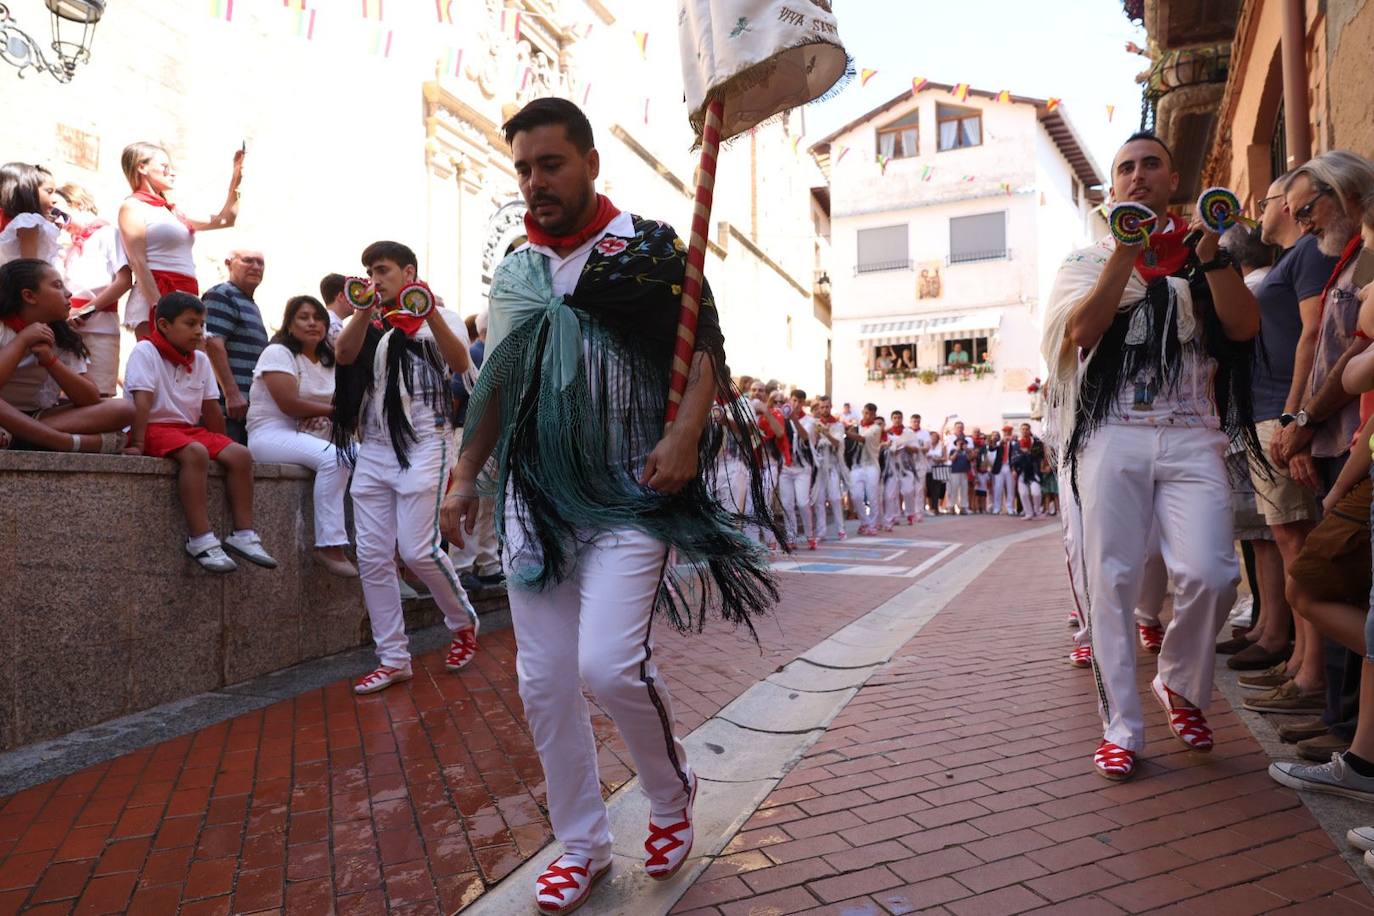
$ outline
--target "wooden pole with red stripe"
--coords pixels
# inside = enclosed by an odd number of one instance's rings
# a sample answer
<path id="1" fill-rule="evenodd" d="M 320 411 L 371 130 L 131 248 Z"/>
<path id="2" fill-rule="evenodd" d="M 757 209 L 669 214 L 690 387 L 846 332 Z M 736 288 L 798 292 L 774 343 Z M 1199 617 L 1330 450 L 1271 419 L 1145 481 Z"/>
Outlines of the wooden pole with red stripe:
<path id="1" fill-rule="evenodd" d="M 713 198 L 716 164 L 720 141 L 723 101 L 718 96 L 707 103 L 703 127 L 701 157 L 696 173 L 694 207 L 683 285 L 679 324 L 673 359 L 665 424 L 669 425 L 675 420 L 685 392 L 695 348 L 697 325 L 703 285 L 703 273 Z"/>

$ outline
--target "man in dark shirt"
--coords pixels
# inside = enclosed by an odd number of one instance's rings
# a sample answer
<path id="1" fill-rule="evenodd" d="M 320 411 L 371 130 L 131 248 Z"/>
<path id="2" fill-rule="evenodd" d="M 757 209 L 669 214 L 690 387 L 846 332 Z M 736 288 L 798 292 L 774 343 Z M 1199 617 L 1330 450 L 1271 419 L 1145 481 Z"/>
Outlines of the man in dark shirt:
<path id="1" fill-rule="evenodd" d="M 265 260 L 260 251 L 239 249 L 232 252 L 226 262 L 230 280 L 212 287 L 202 296 L 206 309 L 206 350 L 213 366 L 222 395 L 227 435 L 241 443 L 247 442 L 245 421 L 254 368 L 261 353 L 269 342 L 263 318 L 252 296 L 264 278 Z"/>

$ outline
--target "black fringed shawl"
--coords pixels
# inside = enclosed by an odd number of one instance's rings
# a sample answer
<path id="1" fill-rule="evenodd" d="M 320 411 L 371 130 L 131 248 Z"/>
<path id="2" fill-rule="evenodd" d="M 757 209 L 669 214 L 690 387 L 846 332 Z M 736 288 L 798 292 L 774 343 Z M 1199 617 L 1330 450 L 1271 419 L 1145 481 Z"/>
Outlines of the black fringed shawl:
<path id="1" fill-rule="evenodd" d="M 576 563 L 575 549 L 606 530 L 638 529 L 671 548 L 656 606 L 678 629 L 701 628 L 711 605 L 727 620 L 753 628 L 751 618 L 767 611 L 779 597 L 764 552 L 740 530 L 758 524 L 785 542 L 781 520 L 774 517 L 750 436 L 756 421 L 730 380 L 718 317 L 709 287 L 703 293 L 695 349 L 713 357 L 712 384 L 723 420 L 698 443 L 698 476 L 677 494 L 658 493 L 637 483 L 646 457 L 661 438 L 685 264 L 685 247 L 669 225 L 633 216 L 634 237 L 628 240 L 609 235 L 594 247 L 572 294 L 562 299 L 553 295 L 546 257 L 528 249 L 511 254 L 498 267 L 492 284 L 488 350 L 468 408 L 467 436 L 477 429 L 487 409 L 500 411 L 501 436 L 478 486 L 498 499 L 495 517 L 498 536 L 507 549 L 506 506 L 512 507 L 528 546 L 511 559 L 516 587 L 540 590 L 565 579 Z M 752 510 L 747 517 L 712 497 L 718 437 L 729 436 L 749 467 Z"/>

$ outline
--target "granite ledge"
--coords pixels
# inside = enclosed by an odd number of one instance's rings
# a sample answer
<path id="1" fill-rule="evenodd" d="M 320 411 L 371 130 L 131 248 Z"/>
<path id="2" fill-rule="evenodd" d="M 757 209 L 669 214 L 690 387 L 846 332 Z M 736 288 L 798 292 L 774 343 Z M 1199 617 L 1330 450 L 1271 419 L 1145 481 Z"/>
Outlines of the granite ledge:
<path id="1" fill-rule="evenodd" d="M 154 475 L 172 478 L 176 473 L 176 464 L 168 459 L 136 456 L 18 450 L 0 450 L 0 472 L 58 474 L 113 474 Z M 313 471 L 300 466 L 269 463 L 254 463 L 254 477 L 260 479 L 292 479 L 305 480 L 313 478 Z M 223 468 L 212 462 L 210 476 L 223 476 Z"/>

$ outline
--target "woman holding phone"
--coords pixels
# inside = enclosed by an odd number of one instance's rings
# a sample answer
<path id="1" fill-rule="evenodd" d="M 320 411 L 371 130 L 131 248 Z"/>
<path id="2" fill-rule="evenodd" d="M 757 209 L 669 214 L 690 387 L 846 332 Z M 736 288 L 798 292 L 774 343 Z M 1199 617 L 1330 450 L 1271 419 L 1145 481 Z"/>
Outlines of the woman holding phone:
<path id="1" fill-rule="evenodd" d="M 66 249 L 61 260 L 67 286 L 72 296 L 70 322 L 82 339 L 89 354 L 88 379 L 95 383 L 102 398 L 115 396 L 120 350 L 119 299 L 131 289 L 133 281 L 117 228 L 99 217 L 93 196 L 78 184 L 67 183 L 58 190 L 70 217 L 65 227 Z"/>
<path id="2" fill-rule="evenodd" d="M 137 141 L 125 148 L 121 157 L 121 166 L 133 192 L 124 202 L 119 213 L 119 230 L 135 285 L 126 307 L 124 323 L 140 339 L 147 337 L 151 310 L 161 295 L 176 290 L 198 295 L 193 249 L 195 232 L 233 227 L 237 219 L 239 193 L 245 149 L 236 150 L 226 200 L 219 212 L 205 220 L 188 217 L 170 200 L 176 181 L 176 172 L 167 151 L 158 144 Z"/>

